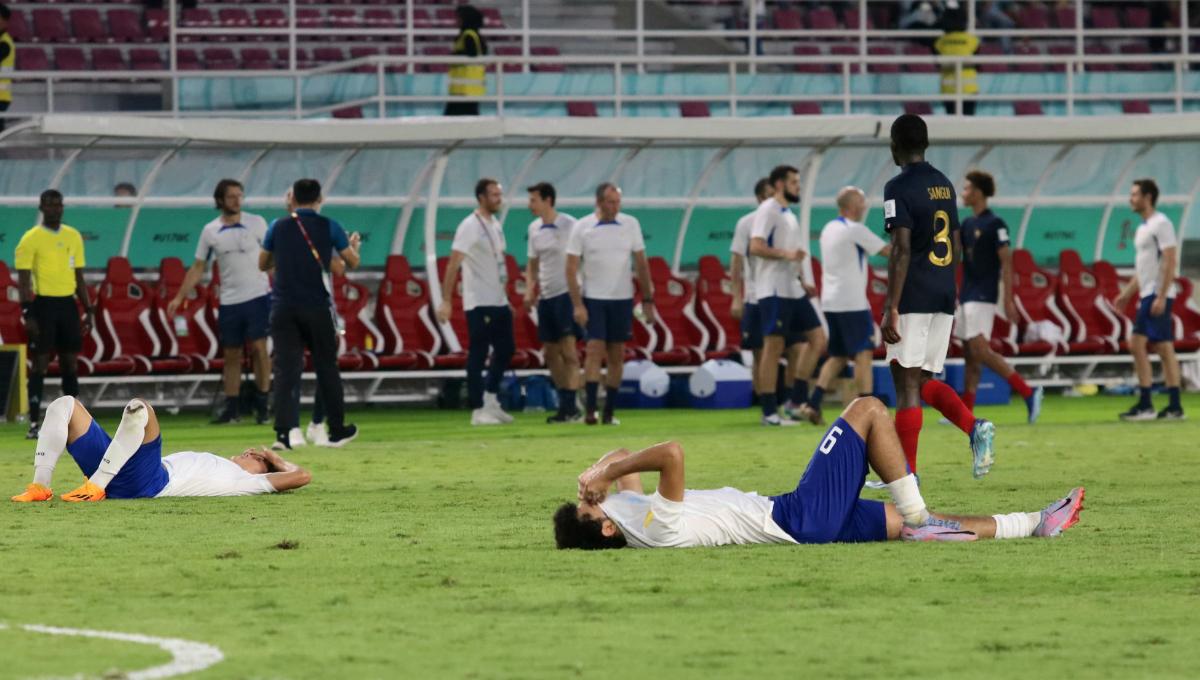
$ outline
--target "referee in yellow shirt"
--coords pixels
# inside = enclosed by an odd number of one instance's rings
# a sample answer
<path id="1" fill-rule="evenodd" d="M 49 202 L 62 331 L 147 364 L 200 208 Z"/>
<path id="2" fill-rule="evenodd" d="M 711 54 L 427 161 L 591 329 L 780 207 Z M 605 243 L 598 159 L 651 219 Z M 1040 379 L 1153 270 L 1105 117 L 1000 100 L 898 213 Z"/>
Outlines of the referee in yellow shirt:
<path id="1" fill-rule="evenodd" d="M 79 231 L 61 222 L 64 209 L 62 193 L 52 189 L 42 193 L 40 197 L 41 223 L 26 232 L 16 247 L 15 262 L 19 279 L 21 303 L 25 318 L 30 353 L 33 357 L 33 369 L 29 376 L 28 391 L 31 424 L 27 439 L 37 439 L 44 380 L 51 352 L 58 352 L 63 395 L 78 396 L 77 355 L 81 348 L 83 335 L 91 330 L 94 312 L 83 279 L 85 260 L 83 242 Z M 85 310 L 82 325 L 75 300 L 76 295 Z"/>

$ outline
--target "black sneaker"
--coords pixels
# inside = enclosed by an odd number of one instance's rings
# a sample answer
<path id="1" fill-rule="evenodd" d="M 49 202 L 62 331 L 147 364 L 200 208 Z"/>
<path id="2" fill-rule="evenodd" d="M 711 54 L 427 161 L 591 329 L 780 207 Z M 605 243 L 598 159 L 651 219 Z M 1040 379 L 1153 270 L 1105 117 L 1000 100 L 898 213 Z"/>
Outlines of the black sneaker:
<path id="1" fill-rule="evenodd" d="M 560 412 L 546 418 L 546 424 L 554 424 L 565 423 L 570 422 L 568 415 Z"/>
<path id="2" fill-rule="evenodd" d="M 328 443 L 322 445 L 327 447 L 336 448 L 340 448 L 356 438 L 360 432 L 355 424 L 348 424 L 338 431 L 329 431 Z"/>
<path id="3" fill-rule="evenodd" d="M 611 412 L 607 412 L 603 414 L 601 421 L 603 425 L 614 425 L 612 426 L 620 425 L 620 421 Z"/>
<path id="4" fill-rule="evenodd" d="M 35 440 L 39 437 L 40 431 L 40 427 L 38 423 L 31 423 L 28 431 L 24 437 L 28 440 Z"/>
<path id="5" fill-rule="evenodd" d="M 1185 420 L 1185 415 L 1181 407 L 1168 407 L 1157 413 L 1156 419 L 1161 420 Z"/>
<path id="6" fill-rule="evenodd" d="M 277 451 L 288 450 L 292 450 L 288 432 L 277 432 L 276 440 L 271 447 L 272 449 Z"/>
<path id="7" fill-rule="evenodd" d="M 1153 408 L 1148 406 L 1144 406 L 1137 404 L 1132 407 L 1127 411 L 1119 414 L 1119 418 L 1123 421 L 1147 421 L 1154 420 L 1158 417 Z"/>

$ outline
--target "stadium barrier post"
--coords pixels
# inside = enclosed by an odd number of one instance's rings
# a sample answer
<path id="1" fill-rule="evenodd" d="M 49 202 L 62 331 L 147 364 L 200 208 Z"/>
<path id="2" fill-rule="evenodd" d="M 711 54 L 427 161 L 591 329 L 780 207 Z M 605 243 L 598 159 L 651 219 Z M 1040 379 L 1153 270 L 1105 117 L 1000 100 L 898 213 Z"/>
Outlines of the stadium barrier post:
<path id="1" fill-rule="evenodd" d="M 848 116 L 851 112 L 851 90 L 850 67 L 850 62 L 844 57 L 842 57 L 841 65 L 843 86 L 843 114 Z"/>
<path id="2" fill-rule="evenodd" d="M 737 63 L 731 60 L 729 63 L 728 74 L 729 96 L 730 116 L 737 116 Z"/>
<path id="3" fill-rule="evenodd" d="M 637 70 L 639 74 L 645 74 L 645 68 L 644 59 L 645 55 L 644 44 L 644 33 L 645 29 L 644 20 L 644 0 L 636 0 L 636 6 L 635 10 L 636 16 L 636 54 L 638 61 Z"/>
<path id="4" fill-rule="evenodd" d="M 386 116 L 386 94 L 385 71 L 383 61 L 373 56 L 376 60 L 376 64 L 378 107 L 378 116 L 382 121 Z"/>
<path id="5" fill-rule="evenodd" d="M 1076 62 L 1073 61 L 1068 63 L 1065 71 L 1065 75 L 1067 95 L 1066 108 L 1068 118 L 1074 115 L 1074 94 L 1075 86 L 1074 81 Z"/>
<path id="6" fill-rule="evenodd" d="M 288 30 L 289 70 L 294 72 L 297 67 L 297 15 L 296 0 L 288 0 L 288 7 L 289 21 Z M 297 102 L 299 99 L 298 91 L 299 87 L 297 83 Z"/>
<path id="7" fill-rule="evenodd" d="M 749 37 L 746 48 L 747 54 L 750 58 L 749 72 L 756 75 L 757 69 L 757 58 L 758 54 L 757 43 L 757 2 L 753 1 L 746 4 L 748 15 L 748 21 L 747 25 L 749 33 Z"/>
<path id="8" fill-rule="evenodd" d="M 530 0 L 521 0 L 522 22 L 522 57 L 528 59 L 531 53 L 530 46 Z M 523 65 L 523 73 L 530 73 L 530 64 L 527 60 Z"/>

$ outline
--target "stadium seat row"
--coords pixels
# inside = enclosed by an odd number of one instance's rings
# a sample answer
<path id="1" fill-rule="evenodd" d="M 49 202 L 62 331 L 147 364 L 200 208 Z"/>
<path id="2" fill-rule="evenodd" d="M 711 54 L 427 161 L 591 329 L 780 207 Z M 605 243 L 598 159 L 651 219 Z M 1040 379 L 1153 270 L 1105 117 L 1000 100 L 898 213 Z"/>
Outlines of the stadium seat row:
<path id="1" fill-rule="evenodd" d="M 197 286 L 173 319 L 167 317 L 166 302 L 175 297 L 186 272 L 179 258 L 163 259 L 155 283 L 138 280 L 126 258 L 110 258 L 103 282 L 88 289 L 97 307 L 96 327 L 85 340 L 80 363 L 80 375 L 180 374 L 221 371 L 222 364 L 217 329 L 220 275 L 215 269 L 210 284 Z M 1014 322 L 997 315 L 990 345 L 1005 356 L 1097 355 L 1126 353 L 1137 300 L 1121 311 L 1112 305 L 1123 283 L 1112 264 L 1100 261 L 1086 267 L 1075 250 L 1061 253 L 1058 275 L 1037 267 L 1028 251 L 1018 249 L 1014 256 L 1014 295 L 1020 318 Z M 427 282 L 415 275 L 403 255 L 388 257 L 382 281 L 374 297 L 365 285 L 340 276 L 334 278 L 334 299 L 340 327 L 339 366 L 342 370 L 414 370 L 464 367 L 469 342 L 460 286 L 453 296 L 453 313 L 447 329 L 438 328 Z M 702 256 L 696 281 L 676 275 L 662 257 L 649 259 L 657 317 L 651 324 L 638 314 L 626 357 L 650 359 L 661 365 L 693 365 L 739 352 L 740 324 L 730 315 L 731 287 L 726 271 L 716 256 Z M 537 338 L 537 313 L 524 310 L 525 280 L 515 260 L 508 255 L 508 297 L 514 310 L 515 368 L 543 368 L 544 360 Z M 0 261 L 0 285 L 6 289 L 0 300 L 0 343 L 24 343 L 26 339 L 17 286 L 6 264 Z M 1200 312 L 1191 304 L 1192 282 L 1179 278 L 1180 292 L 1173 310 L 1177 350 L 1189 352 L 1200 349 Z M 867 291 L 875 320 L 881 317 L 888 284 L 872 270 Z M 820 263 L 814 260 L 814 273 L 820 289 Z M 635 281 L 635 301 L 640 307 L 641 293 Z M 439 277 L 444 273 L 445 257 L 438 262 Z M 952 356 L 962 349 L 952 345 Z M 882 345 L 875 356 L 883 358 Z"/>
<path id="2" fill-rule="evenodd" d="M 829 6 L 817 6 L 807 11 L 797 2 L 776 9 L 769 14 L 769 28 L 780 30 L 834 30 L 860 27 L 861 17 L 858 7 L 846 7 L 840 16 Z M 1016 28 L 1042 30 L 1055 28 L 1072 30 L 1076 27 L 1076 11 L 1073 3 L 1057 3 L 1052 9 L 1042 2 L 1019 3 L 1015 15 Z M 1093 3 L 1085 17 L 1085 27 L 1105 30 L 1120 29 L 1149 29 L 1152 21 L 1151 10 L 1143 4 L 1129 3 L 1122 9 Z M 872 4 L 866 23 L 869 29 L 894 27 L 897 23 L 893 3 L 880 3 Z M 1175 25 L 1179 25 L 1180 7 L 1172 3 Z M 675 2 L 690 2 L 694 0 L 675 0 Z M 728 4 L 739 6 L 741 2 Z"/>

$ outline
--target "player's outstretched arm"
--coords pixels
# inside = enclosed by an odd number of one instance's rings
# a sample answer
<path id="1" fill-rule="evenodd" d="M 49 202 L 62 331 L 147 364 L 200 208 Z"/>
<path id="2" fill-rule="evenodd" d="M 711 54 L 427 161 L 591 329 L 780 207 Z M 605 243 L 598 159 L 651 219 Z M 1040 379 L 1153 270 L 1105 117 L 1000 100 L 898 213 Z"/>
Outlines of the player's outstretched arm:
<path id="1" fill-rule="evenodd" d="M 267 473 L 267 479 L 277 492 L 285 491 L 303 487 L 311 482 L 311 472 L 291 462 L 284 459 L 277 453 L 270 449 L 264 447 L 260 452 L 270 467 L 271 471 Z"/>
<path id="2" fill-rule="evenodd" d="M 888 264 L 888 288 L 881 330 L 885 343 L 894 344 L 901 340 L 897 327 L 899 320 L 899 305 L 909 265 L 911 246 L 911 230 L 906 227 L 895 227 L 892 232 L 892 248 Z"/>
<path id="3" fill-rule="evenodd" d="M 658 493 L 668 500 L 679 502 L 683 501 L 685 477 L 683 448 L 678 442 L 668 441 L 650 447 L 617 461 L 613 461 L 601 468 L 596 468 L 586 480 L 581 478 L 580 482 L 582 499 L 592 503 L 602 502 L 613 482 L 623 477 L 642 472 L 658 472 L 660 477 L 657 489 Z"/>

